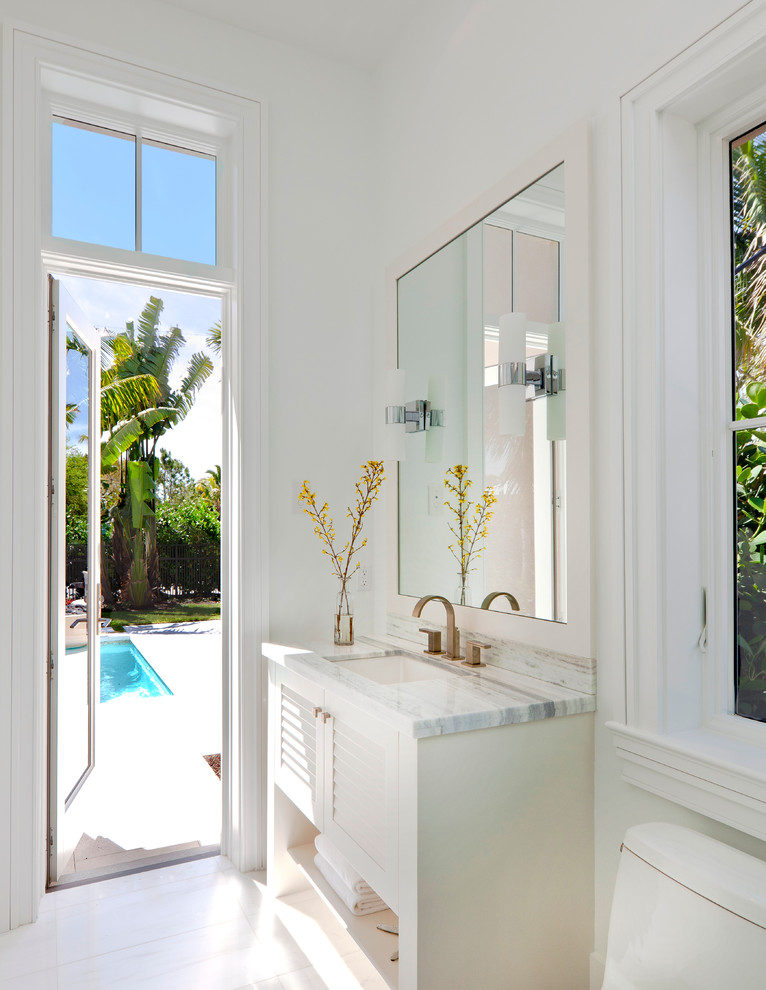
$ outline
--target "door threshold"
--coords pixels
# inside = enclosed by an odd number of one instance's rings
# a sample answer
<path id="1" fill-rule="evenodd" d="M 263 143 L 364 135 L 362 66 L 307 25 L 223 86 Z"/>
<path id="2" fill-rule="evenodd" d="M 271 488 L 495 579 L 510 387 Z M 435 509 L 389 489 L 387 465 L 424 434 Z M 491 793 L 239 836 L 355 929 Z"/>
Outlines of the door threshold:
<path id="1" fill-rule="evenodd" d="M 62 874 L 60 880 L 49 884 L 47 888 L 48 892 L 67 889 L 118 877 L 125 876 L 207 858 L 211 858 L 220 855 L 220 844 L 197 847 L 194 851 L 158 853 L 126 862 L 124 866 L 104 866 L 92 869 Z"/>

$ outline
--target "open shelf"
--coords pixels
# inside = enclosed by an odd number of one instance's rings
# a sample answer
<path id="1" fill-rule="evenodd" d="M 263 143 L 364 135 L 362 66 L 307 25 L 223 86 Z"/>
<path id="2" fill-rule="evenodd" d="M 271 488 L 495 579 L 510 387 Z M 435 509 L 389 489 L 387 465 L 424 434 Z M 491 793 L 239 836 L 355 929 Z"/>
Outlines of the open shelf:
<path id="1" fill-rule="evenodd" d="M 398 962 L 392 962 L 389 957 L 399 946 L 399 938 L 389 933 L 382 932 L 377 929 L 378 924 L 398 925 L 398 916 L 390 909 L 359 917 L 352 914 L 333 890 L 314 864 L 315 848 L 313 843 L 291 847 L 288 851 L 294 861 L 381 975 L 394 990 L 398 987 Z"/>

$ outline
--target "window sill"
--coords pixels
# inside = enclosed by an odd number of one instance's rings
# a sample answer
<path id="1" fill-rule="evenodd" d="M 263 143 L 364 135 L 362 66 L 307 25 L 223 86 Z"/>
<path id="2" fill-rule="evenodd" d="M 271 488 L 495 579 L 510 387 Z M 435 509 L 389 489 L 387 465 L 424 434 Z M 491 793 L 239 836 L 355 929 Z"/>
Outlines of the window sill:
<path id="1" fill-rule="evenodd" d="M 622 778 L 628 782 L 760 839 L 766 839 L 766 753 L 764 749 L 711 731 L 697 730 L 664 736 L 609 721 L 607 726 L 613 733 L 617 755 L 622 759 Z"/>

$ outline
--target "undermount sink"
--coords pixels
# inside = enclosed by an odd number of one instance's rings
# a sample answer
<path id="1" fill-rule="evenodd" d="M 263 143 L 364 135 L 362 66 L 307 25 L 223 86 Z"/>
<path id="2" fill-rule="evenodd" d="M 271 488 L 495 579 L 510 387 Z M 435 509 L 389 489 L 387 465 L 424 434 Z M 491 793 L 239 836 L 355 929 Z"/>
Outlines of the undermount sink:
<path id="1" fill-rule="evenodd" d="M 380 684 L 394 684 L 449 678 L 453 675 L 449 669 L 438 667 L 426 661 L 404 654 L 395 654 L 369 658 L 357 658 L 334 661 L 340 666 Z"/>

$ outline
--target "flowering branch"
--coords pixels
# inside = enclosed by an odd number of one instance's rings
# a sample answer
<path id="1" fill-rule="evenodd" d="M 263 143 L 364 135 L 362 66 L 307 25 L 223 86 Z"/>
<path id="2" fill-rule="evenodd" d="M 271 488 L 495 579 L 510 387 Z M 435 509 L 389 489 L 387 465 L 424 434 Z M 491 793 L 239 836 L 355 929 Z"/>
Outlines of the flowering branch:
<path id="1" fill-rule="evenodd" d="M 470 566 L 486 548 L 480 544 L 488 535 L 488 523 L 493 514 L 492 506 L 498 501 L 491 487 L 487 487 L 478 501 L 474 504 L 468 497 L 468 490 L 473 484 L 467 475 L 468 469 L 467 465 L 457 464 L 447 470 L 444 485 L 454 498 L 454 504 L 446 500 L 443 505 L 455 514 L 454 526 L 451 522 L 448 527 L 457 541 L 447 547 L 460 565 L 461 589 L 461 604 L 465 604 L 465 592 L 468 573 L 476 568 Z"/>
<path id="2" fill-rule="evenodd" d="M 367 543 L 366 537 L 359 543 L 365 515 L 377 499 L 381 485 L 384 479 L 383 462 L 371 460 L 362 465 L 362 475 L 355 485 L 356 497 L 354 507 L 347 507 L 347 518 L 351 519 L 351 536 L 340 551 L 335 549 L 336 537 L 333 521 L 329 514 L 327 501 L 320 507 L 317 502 L 316 493 L 311 491 L 308 480 L 304 482 L 298 497 L 300 501 L 305 503 L 304 510 L 314 522 L 314 532 L 324 545 L 322 552 L 330 557 L 332 565 L 332 572 L 341 582 L 343 593 L 346 588 L 347 581 L 360 565 L 359 560 L 352 565 L 352 560 Z"/>

